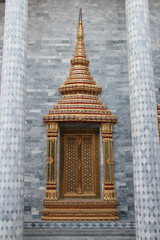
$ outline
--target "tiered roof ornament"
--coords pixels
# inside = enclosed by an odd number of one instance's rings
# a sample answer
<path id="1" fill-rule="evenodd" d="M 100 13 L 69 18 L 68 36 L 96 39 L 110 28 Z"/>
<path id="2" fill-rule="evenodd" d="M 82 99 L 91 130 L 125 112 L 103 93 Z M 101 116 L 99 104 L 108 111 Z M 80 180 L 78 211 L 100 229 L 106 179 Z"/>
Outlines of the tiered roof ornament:
<path id="1" fill-rule="evenodd" d="M 83 27 L 82 22 L 82 11 L 80 8 L 79 22 L 78 27 L 76 48 L 75 51 L 74 56 L 71 60 L 71 69 L 68 77 L 64 84 L 59 87 L 59 91 L 62 95 L 62 97 L 54 107 L 53 109 L 49 111 L 49 114 L 44 116 L 44 122 L 57 121 L 61 122 L 62 121 L 77 121 L 100 122 L 116 122 L 116 116 L 111 115 L 111 111 L 106 109 L 106 106 L 101 103 L 103 102 L 98 99 L 98 96 L 102 89 L 101 86 L 97 85 L 93 79 L 89 71 L 88 64 L 89 66 L 89 61 L 86 56 L 85 48 L 83 39 L 84 39 Z"/>

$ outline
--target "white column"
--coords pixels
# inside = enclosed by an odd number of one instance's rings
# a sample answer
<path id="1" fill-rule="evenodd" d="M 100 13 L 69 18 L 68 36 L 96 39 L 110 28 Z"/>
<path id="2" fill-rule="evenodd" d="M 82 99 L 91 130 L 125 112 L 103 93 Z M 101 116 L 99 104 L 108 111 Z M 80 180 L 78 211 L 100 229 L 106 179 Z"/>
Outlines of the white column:
<path id="1" fill-rule="evenodd" d="M 134 187 L 135 207 L 136 235 L 137 239 L 142 240 L 160 240 L 160 166 L 159 143 L 158 134 L 157 111 L 157 107 L 155 95 L 155 90 L 153 76 L 153 70 L 151 52 L 150 34 L 149 25 L 149 19 L 148 0 L 126 0 L 127 37 L 128 39 L 128 57 L 129 73 L 130 95 L 130 109 L 131 115 L 132 137 L 133 154 L 134 176 Z"/>
<path id="2" fill-rule="evenodd" d="M 27 25 L 28 5 L 27 0 L 6 0 L 5 9 L 4 43 L 3 52 L 2 74 L 0 106 L 0 239 L 11 240 L 19 240 L 23 239 L 23 224 L 24 192 L 24 147 L 25 139 L 24 141 L 25 133 L 25 89 L 26 55 L 27 33 Z"/>

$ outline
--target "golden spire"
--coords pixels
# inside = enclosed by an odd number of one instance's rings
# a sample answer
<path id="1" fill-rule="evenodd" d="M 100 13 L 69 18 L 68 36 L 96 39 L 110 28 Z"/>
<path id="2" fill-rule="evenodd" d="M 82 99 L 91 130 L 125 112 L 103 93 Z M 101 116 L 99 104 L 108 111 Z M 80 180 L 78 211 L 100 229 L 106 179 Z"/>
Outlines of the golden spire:
<path id="1" fill-rule="evenodd" d="M 80 9 L 77 35 L 77 39 L 75 51 L 74 56 L 71 60 L 71 69 L 68 77 L 64 84 L 59 87 L 59 91 L 62 95 L 62 97 L 54 107 L 53 110 L 49 110 L 49 115 L 44 116 L 44 121 L 52 120 L 55 121 L 83 121 L 104 122 L 109 121 L 116 122 L 116 117 L 108 110 L 106 108 L 98 98 L 98 95 L 102 90 L 101 86 L 97 85 L 93 79 L 89 71 L 88 64 L 89 66 L 89 61 L 86 56 L 84 41 L 84 37 L 82 21 L 82 9 Z"/>
<path id="2" fill-rule="evenodd" d="M 79 18 L 79 22 L 77 36 L 77 40 L 83 40 L 84 38 L 83 28 L 82 21 L 82 10 L 80 7 Z"/>
<path id="3" fill-rule="evenodd" d="M 82 64 L 87 66 L 89 65 L 89 61 L 86 57 L 85 47 L 83 39 L 84 39 L 83 27 L 82 18 L 82 9 L 80 9 L 79 18 L 78 28 L 77 33 L 77 40 L 74 56 L 75 57 L 71 59 L 71 64 L 73 65 L 78 64 Z"/>

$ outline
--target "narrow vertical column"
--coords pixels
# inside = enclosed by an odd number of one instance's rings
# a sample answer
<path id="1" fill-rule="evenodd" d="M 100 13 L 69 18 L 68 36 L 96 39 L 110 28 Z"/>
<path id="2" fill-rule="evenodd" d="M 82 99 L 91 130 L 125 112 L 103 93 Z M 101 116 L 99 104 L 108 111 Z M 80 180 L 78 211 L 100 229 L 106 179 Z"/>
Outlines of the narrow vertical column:
<path id="1" fill-rule="evenodd" d="M 134 174 L 134 188 L 136 228 L 136 233 L 137 239 L 146 240 L 153 239 L 158 240 L 160 235 L 160 166 L 159 143 L 158 135 L 157 112 L 157 107 L 155 95 L 155 90 L 153 76 L 153 71 L 151 53 L 150 33 L 149 26 L 149 19 L 148 0 L 126 0 L 127 37 L 128 39 L 128 55 L 129 73 L 130 95 L 130 109 L 132 133 L 133 158 Z"/>
<path id="2" fill-rule="evenodd" d="M 3 54 L 2 72 L 0 108 L 0 239 L 12 239 L 16 240 L 23 239 L 23 230 L 24 186 L 24 154 L 25 120 L 25 82 L 26 54 L 27 32 L 27 21 L 28 7 L 27 0 L 6 0 L 5 11 L 4 41 Z"/>
<path id="3" fill-rule="evenodd" d="M 103 149 L 104 167 L 104 185 L 103 200 L 117 200 L 115 195 L 114 180 L 114 169 L 113 150 L 113 146 L 112 133 L 112 129 L 113 123 L 102 123 L 102 135 Z"/>
<path id="4" fill-rule="evenodd" d="M 48 200 L 57 200 L 57 179 L 56 181 L 57 176 L 56 172 L 57 160 L 57 139 L 58 127 L 58 123 L 56 122 L 48 122 L 47 125 L 47 155 L 46 176 L 46 186 L 45 201 Z"/>
<path id="5" fill-rule="evenodd" d="M 158 117 L 158 121 L 159 135 L 159 142 L 160 140 L 160 104 L 157 105 Z"/>

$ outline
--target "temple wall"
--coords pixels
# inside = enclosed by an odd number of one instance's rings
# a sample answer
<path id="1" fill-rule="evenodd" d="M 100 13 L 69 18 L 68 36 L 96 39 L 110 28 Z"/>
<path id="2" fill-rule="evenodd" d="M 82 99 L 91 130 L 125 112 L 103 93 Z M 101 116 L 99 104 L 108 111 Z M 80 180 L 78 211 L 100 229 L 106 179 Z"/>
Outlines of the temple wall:
<path id="1" fill-rule="evenodd" d="M 100 98 L 107 107 L 117 116 L 118 120 L 113 131 L 114 145 L 115 181 L 116 195 L 119 202 L 118 206 L 120 221 L 117 223 L 111 223 L 101 226 L 110 228 L 124 228 L 122 227 L 134 228 L 134 201 L 133 178 L 131 143 L 131 135 L 129 105 L 128 69 L 127 62 L 127 48 L 124 0 L 80 0 L 70 0 L 66 1 L 52 0 L 29 0 L 28 41 L 27 76 L 26 143 L 25 176 L 24 227 L 29 228 L 40 227 L 41 210 L 43 209 L 42 201 L 44 197 L 46 180 L 46 129 L 42 119 L 44 114 L 47 114 L 60 97 L 58 87 L 65 81 L 70 70 L 70 60 L 73 56 L 75 47 L 79 8 L 82 7 L 83 13 L 84 38 L 87 56 L 90 61 L 90 71 L 93 78 L 103 89 Z M 160 94 L 157 89 L 160 87 L 160 46 L 159 42 L 160 34 L 160 4 L 159 0 L 152 0 L 150 3 L 150 13 L 151 31 L 155 82 L 157 97 L 157 102 L 160 102 Z M 0 70 L 1 72 L 2 54 L 3 30 L 4 8 L 4 3 L 0 3 Z M 55 227 L 54 223 L 50 223 L 46 226 L 51 229 Z M 59 223 L 58 228 L 65 227 Z"/>
<path id="2" fill-rule="evenodd" d="M 125 26 L 124 2 L 120 1 L 103 1 L 80 1 L 62 1 L 60 5 L 58 1 L 48 1 L 37 3 L 37 1 L 29 1 L 29 31 L 28 36 L 27 89 L 26 142 L 25 190 L 25 221 L 30 222 L 34 221 L 39 222 L 41 217 L 42 201 L 44 197 L 46 168 L 45 169 L 46 149 L 46 131 L 45 126 L 42 120 L 43 116 L 56 103 L 60 97 L 58 88 L 66 79 L 70 70 L 70 60 L 73 56 L 75 47 L 78 22 L 79 7 L 82 7 L 83 14 L 84 38 L 87 56 L 90 61 L 90 71 L 92 76 L 97 83 L 104 88 L 100 97 L 103 102 L 117 117 L 118 121 L 114 128 L 114 150 L 115 172 L 115 180 L 116 196 L 119 201 L 120 221 L 131 223 L 134 222 L 133 189 L 132 157 L 131 150 L 131 141 L 129 107 L 128 76 L 127 71 L 127 50 Z"/>

